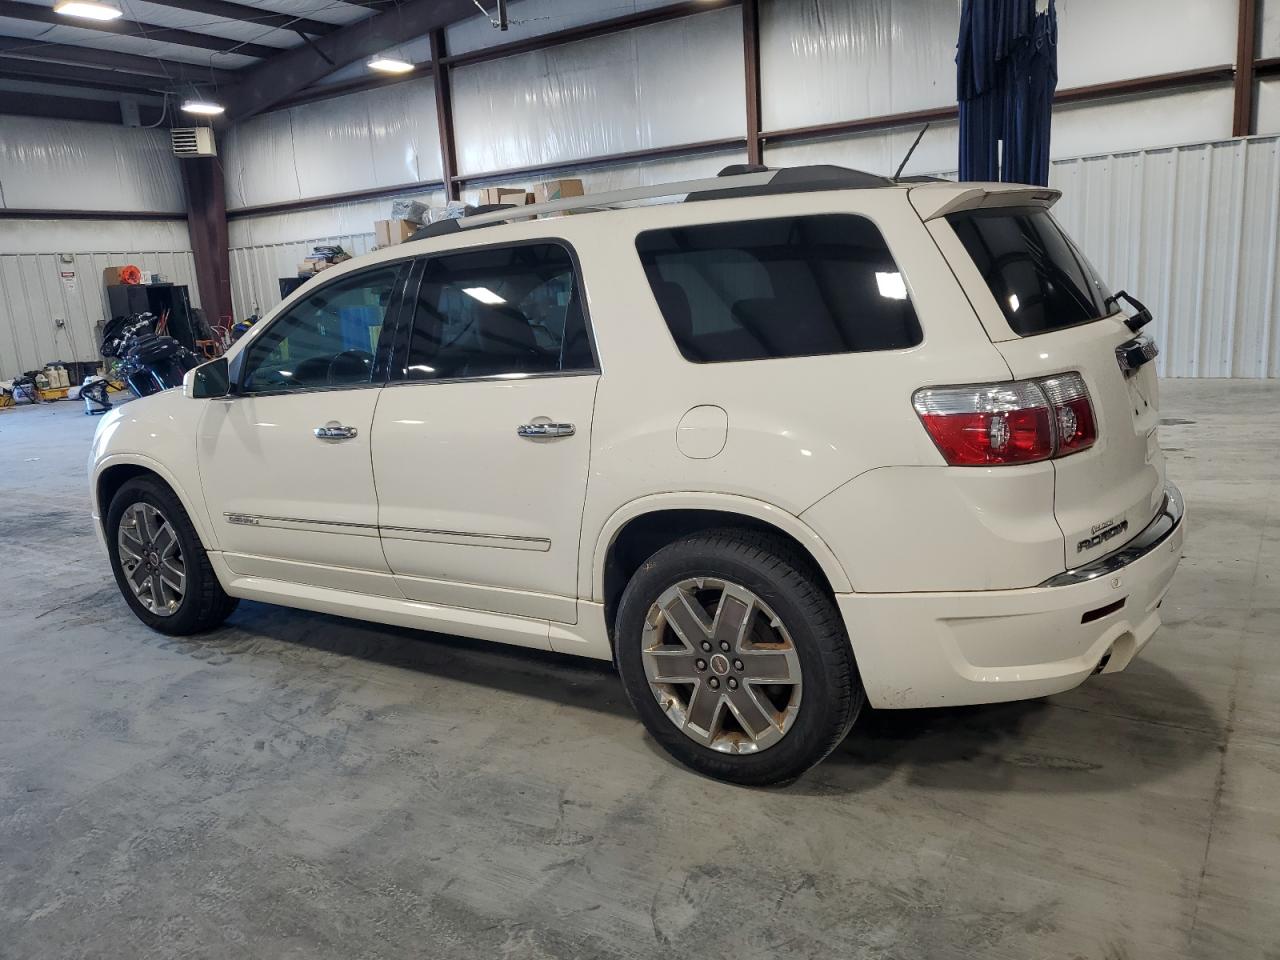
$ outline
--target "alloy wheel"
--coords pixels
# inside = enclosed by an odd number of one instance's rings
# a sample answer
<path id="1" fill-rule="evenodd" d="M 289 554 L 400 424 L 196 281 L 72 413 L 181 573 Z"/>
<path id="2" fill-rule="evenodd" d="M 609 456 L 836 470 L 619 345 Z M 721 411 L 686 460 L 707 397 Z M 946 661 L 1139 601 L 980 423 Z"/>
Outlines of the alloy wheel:
<path id="1" fill-rule="evenodd" d="M 799 659 L 792 638 L 779 617 L 757 595 L 741 585 L 717 578 L 684 579 L 665 590 L 649 608 L 642 636 L 642 659 L 650 688 L 669 721 L 695 742 L 721 752 L 739 754 L 757 752 L 774 745 L 793 727 L 803 688 Z"/>
<path id="2" fill-rule="evenodd" d="M 178 610 L 186 590 L 186 568 L 179 541 L 172 525 L 159 509 L 147 502 L 135 502 L 124 511 L 118 528 L 117 543 L 120 561 L 127 583 L 140 603 L 150 612 L 159 616 L 170 616 Z"/>

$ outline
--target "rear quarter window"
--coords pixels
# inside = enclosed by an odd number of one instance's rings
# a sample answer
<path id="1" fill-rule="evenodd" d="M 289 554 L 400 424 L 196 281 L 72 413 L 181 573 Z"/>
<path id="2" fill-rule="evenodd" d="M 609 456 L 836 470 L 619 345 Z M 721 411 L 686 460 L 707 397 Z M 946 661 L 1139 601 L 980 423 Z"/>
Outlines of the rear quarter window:
<path id="1" fill-rule="evenodd" d="M 637 236 L 637 249 L 659 309 L 682 355 L 691 362 L 708 363 L 902 349 L 921 343 L 921 329 L 904 280 L 878 228 L 869 219 L 854 215 L 828 214 L 649 230 Z"/>
<path id="2" fill-rule="evenodd" d="M 1020 336 L 1030 336 L 1093 321 L 1110 314 L 1110 292 L 1091 264 L 1044 208 L 997 208 L 959 212 L 946 217 L 984 279 L 1011 328 Z"/>

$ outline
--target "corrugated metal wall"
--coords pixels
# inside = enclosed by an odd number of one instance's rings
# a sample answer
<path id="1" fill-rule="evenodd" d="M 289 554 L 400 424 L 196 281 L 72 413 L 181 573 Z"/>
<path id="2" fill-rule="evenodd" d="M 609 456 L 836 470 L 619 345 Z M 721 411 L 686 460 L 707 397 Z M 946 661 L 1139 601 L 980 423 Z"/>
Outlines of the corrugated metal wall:
<path id="1" fill-rule="evenodd" d="M 92 361 L 100 359 L 99 346 L 101 327 L 108 314 L 102 274 L 104 267 L 132 263 L 147 271 L 160 273 L 175 283 L 188 285 L 194 304 L 199 304 L 191 250 L 141 250 L 124 246 L 114 251 L 69 252 L 66 248 L 58 252 L 0 252 L 0 379 L 9 379 L 25 371 L 38 369 L 53 360 Z M 74 239 L 82 246 L 94 236 L 92 221 L 76 222 L 78 235 Z M 169 225 L 141 224 L 139 240 L 147 239 L 148 228 Z M 6 228 L 19 226 L 23 221 L 7 221 Z M 185 235 L 185 223 L 176 227 Z"/>
<path id="2" fill-rule="evenodd" d="M 1160 372 L 1167 377 L 1280 377 L 1280 276 L 1276 265 L 1280 247 L 1280 137 L 1259 137 L 1058 161 L 1051 166 L 1051 184 L 1064 191 L 1055 212 L 1107 279 L 1145 301 L 1155 316 L 1155 331 L 1161 347 Z"/>

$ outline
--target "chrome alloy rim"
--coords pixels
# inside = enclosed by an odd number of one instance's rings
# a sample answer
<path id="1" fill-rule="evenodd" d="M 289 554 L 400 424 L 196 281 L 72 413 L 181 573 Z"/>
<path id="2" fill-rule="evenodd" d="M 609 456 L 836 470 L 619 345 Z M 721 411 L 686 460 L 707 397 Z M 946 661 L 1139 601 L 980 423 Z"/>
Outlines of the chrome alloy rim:
<path id="1" fill-rule="evenodd" d="M 737 754 L 757 752 L 776 744 L 793 726 L 802 695 L 801 669 L 793 640 L 780 619 L 756 594 L 739 585 L 712 577 L 681 580 L 663 592 L 649 609 L 642 636 L 642 658 L 649 686 L 668 719 L 695 742 L 721 752 Z"/>
<path id="2" fill-rule="evenodd" d="M 175 529 L 157 508 L 146 502 L 137 502 L 126 508 L 118 528 L 117 543 L 120 560 L 126 580 L 136 597 L 148 611 L 159 616 L 169 616 L 175 613 L 180 605 L 186 589 L 185 563 Z"/>

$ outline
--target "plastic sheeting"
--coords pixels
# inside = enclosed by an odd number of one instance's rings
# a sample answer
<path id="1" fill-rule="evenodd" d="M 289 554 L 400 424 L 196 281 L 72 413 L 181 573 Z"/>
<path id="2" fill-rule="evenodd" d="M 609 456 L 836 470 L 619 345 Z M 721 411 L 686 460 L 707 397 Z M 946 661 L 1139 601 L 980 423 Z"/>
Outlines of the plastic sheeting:
<path id="1" fill-rule="evenodd" d="M 461 67 L 453 73 L 454 113 L 459 169 L 465 174 L 566 162 L 593 156 L 745 135 L 741 18 L 738 10 L 730 8 L 490 62 Z"/>
<path id="2" fill-rule="evenodd" d="M 955 50 L 959 27 L 959 0 L 761 0 L 761 34 L 762 120 L 766 131 L 885 115 L 955 103 L 956 79 Z"/>
<path id="3" fill-rule="evenodd" d="M 1235 57 L 1237 20 L 1235 2 L 1217 0 L 1058 0 L 1059 32 L 1059 89 L 1232 63 Z"/>
<path id="4" fill-rule="evenodd" d="M 1280 0 L 1262 0 L 1262 11 L 1260 27 L 1260 57 L 1265 58 L 1280 57 Z"/>
<path id="5" fill-rule="evenodd" d="M 959 26 L 958 0 L 763 0 L 761 10 L 761 59 L 764 128 L 772 130 L 880 116 L 955 103 L 955 47 Z M 1234 6 L 1227 10 L 1223 0 L 1059 0 L 1059 89 L 1230 63 L 1234 61 L 1236 20 Z M 1274 31 L 1280 46 L 1280 12 L 1276 12 Z M 1280 0 L 1268 0 L 1268 8 L 1280 8 Z"/>
<path id="6" fill-rule="evenodd" d="M 1233 93 L 1229 86 L 1124 100 L 1114 100 L 1091 104 L 1057 106 L 1054 110 L 1051 152 L 1054 159 L 1164 146 L 1230 137 Z M 894 172 L 921 127 L 916 126 L 793 144 L 766 146 L 765 163 L 781 166 L 814 163 L 834 163 L 883 174 Z M 958 154 L 958 137 L 956 123 L 933 123 L 905 169 L 904 174 L 955 174 Z"/>
<path id="7" fill-rule="evenodd" d="M 194 303 L 200 303 L 185 222 L 27 221 L 5 221 L 0 236 L 0 378 L 8 379 L 28 370 L 39 369 L 52 360 L 91 361 L 99 359 L 100 329 L 108 314 L 101 272 L 105 267 L 128 263 L 162 274 L 176 283 L 188 285 Z"/>
<path id="8" fill-rule="evenodd" d="M 70 209 L 184 212 L 185 202 L 177 160 L 172 156 L 168 131 L 119 127 L 95 123 L 0 115 L 0 206 L 16 209 Z"/>
<path id="9" fill-rule="evenodd" d="M 260 115 L 225 132 L 221 143 L 228 209 L 316 197 L 422 181 L 439 180 L 441 169 L 433 86 L 430 78 L 424 78 Z"/>
<path id="10" fill-rule="evenodd" d="M 1257 134 L 1280 134 L 1280 79 L 1268 79 L 1258 83 L 1256 89 L 1256 102 Z"/>
<path id="11" fill-rule="evenodd" d="M 792 144 L 766 145 L 764 160 L 769 166 L 789 166 L 830 163 L 890 176 L 902 161 L 921 128 L 917 126 Z M 904 175 L 934 174 L 940 171 L 955 171 L 958 154 L 958 124 L 953 121 L 932 124 L 904 170 Z"/>

